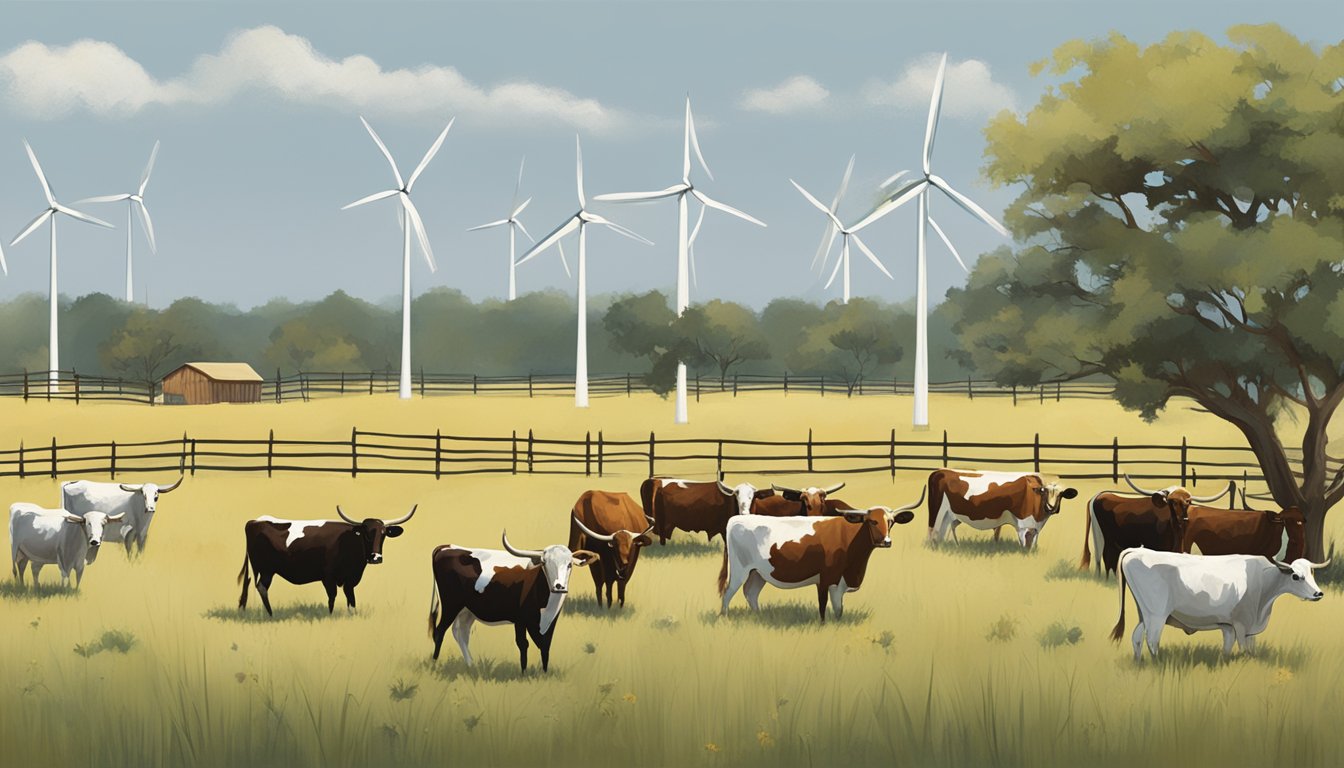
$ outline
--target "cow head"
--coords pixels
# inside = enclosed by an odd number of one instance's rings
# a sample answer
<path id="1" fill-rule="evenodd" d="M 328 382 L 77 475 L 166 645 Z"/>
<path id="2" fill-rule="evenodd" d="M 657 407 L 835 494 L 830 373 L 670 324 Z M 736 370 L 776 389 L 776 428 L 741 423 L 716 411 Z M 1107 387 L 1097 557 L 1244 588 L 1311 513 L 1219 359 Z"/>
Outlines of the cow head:
<path id="1" fill-rule="evenodd" d="M 1190 509 L 1196 505 L 1213 503 L 1231 492 L 1235 496 L 1235 483 L 1230 481 L 1227 488 L 1214 496 L 1195 497 L 1184 486 L 1173 486 L 1159 490 L 1147 490 L 1139 487 L 1125 474 L 1126 483 L 1137 492 L 1150 498 L 1155 507 L 1168 509 L 1177 542 L 1183 537 Z"/>
<path id="2" fill-rule="evenodd" d="M 1299 508 L 1294 506 L 1284 510 L 1277 514 L 1269 513 L 1275 527 L 1281 527 L 1287 540 L 1286 558 L 1289 562 L 1293 562 L 1303 557 L 1305 550 L 1305 519 Z"/>
<path id="3" fill-rule="evenodd" d="M 389 537 L 394 538 L 400 536 L 405 531 L 402 527 L 416 512 L 418 505 L 414 505 L 408 514 L 398 519 L 386 522 L 377 518 L 367 518 L 358 522 L 346 516 L 338 504 L 336 508 L 341 519 L 352 526 L 352 534 L 362 542 L 366 564 L 379 564 L 383 561 L 382 548 L 384 538 Z"/>
<path id="4" fill-rule="evenodd" d="M 649 534 L 653 529 L 653 522 L 649 519 L 649 526 L 642 532 L 621 529 L 611 534 L 600 534 L 590 529 L 575 515 L 572 520 L 585 535 L 590 545 L 597 549 L 606 548 L 614 555 L 616 574 L 616 578 L 620 581 L 628 580 L 634 569 L 638 559 L 640 549 L 651 544 L 652 540 Z"/>
<path id="5" fill-rule="evenodd" d="M 846 510 L 842 512 L 843 519 L 848 523 L 862 526 L 867 535 L 872 546 L 878 548 L 888 548 L 892 546 L 890 535 L 890 526 L 891 520 L 890 511 L 883 507 L 875 507 L 868 510 Z M 913 519 L 912 513 L 909 519 Z"/>
<path id="6" fill-rule="evenodd" d="M 145 514 L 151 514 L 155 512 L 159 495 L 168 493 L 176 489 L 181 485 L 183 478 L 179 477 L 177 481 L 165 486 L 160 486 L 154 483 L 132 484 L 119 484 L 122 491 L 138 495 L 142 501 Z"/>
<path id="7" fill-rule="evenodd" d="M 502 544 L 509 553 L 517 557 L 529 559 L 534 566 L 540 566 L 547 587 L 552 594 L 567 594 L 569 580 L 573 567 L 586 567 L 599 557 L 596 553 L 586 550 L 572 551 L 562 545 L 551 545 L 542 550 L 522 550 L 511 545 L 504 530 L 502 534 Z"/>
<path id="8" fill-rule="evenodd" d="M 86 513 L 82 516 L 69 513 L 65 513 L 65 521 L 70 524 L 76 524 L 82 526 L 90 548 L 96 549 L 101 546 L 104 529 L 107 523 L 119 522 L 125 516 L 125 512 L 110 516 L 104 513 L 95 511 Z"/>
<path id="9" fill-rule="evenodd" d="M 751 483 L 741 483 L 736 486 L 729 486 L 720 479 L 716 485 L 724 495 L 734 499 L 736 510 L 733 514 L 745 515 L 751 513 L 753 500 L 766 498 L 774 494 L 774 489 L 757 490 Z"/>
<path id="10" fill-rule="evenodd" d="M 1318 564 L 1310 562 L 1304 558 L 1295 559 L 1289 564 L 1282 563 L 1272 558 L 1267 558 L 1287 580 L 1283 585 L 1285 593 L 1292 594 L 1304 600 L 1313 601 L 1318 601 L 1324 597 L 1314 578 L 1313 571 L 1328 566 L 1330 561 Z"/>
<path id="11" fill-rule="evenodd" d="M 1056 480 L 1043 478 L 1038 475 L 1027 475 L 1026 479 L 1028 494 L 1036 500 L 1035 510 L 1016 518 L 1016 531 L 1020 546 L 1029 549 L 1036 544 L 1041 531 L 1050 518 L 1061 510 L 1062 500 L 1076 498 L 1077 490 L 1071 487 L 1065 487 Z M 1026 510 L 1034 510 L 1030 500 L 1026 503 Z"/>
<path id="12" fill-rule="evenodd" d="M 826 488 L 809 487 L 804 489 L 796 489 L 775 485 L 771 486 L 774 491 L 778 492 L 787 500 L 791 502 L 802 502 L 806 516 L 820 516 L 826 514 L 825 502 L 829 494 L 836 493 L 846 485 L 842 483 Z"/>

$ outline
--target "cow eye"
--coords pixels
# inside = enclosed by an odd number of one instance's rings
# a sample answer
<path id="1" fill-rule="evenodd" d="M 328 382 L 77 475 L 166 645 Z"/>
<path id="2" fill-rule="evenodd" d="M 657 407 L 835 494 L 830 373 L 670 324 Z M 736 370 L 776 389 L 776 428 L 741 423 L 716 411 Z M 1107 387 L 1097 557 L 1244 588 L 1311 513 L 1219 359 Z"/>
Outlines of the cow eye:
<path id="1" fill-rule="evenodd" d="M 1292 578 L 1294 581 L 1298 581 L 1302 580 L 1302 577 L 1298 574 L 1293 574 Z"/>

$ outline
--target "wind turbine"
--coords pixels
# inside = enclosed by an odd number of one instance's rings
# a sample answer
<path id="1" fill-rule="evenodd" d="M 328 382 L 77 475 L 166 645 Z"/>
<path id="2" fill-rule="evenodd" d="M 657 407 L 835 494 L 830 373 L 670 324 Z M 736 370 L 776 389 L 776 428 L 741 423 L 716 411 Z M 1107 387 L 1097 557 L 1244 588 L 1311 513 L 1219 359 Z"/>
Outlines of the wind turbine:
<path id="1" fill-rule="evenodd" d="M 672 197 L 677 197 L 679 214 L 676 313 L 680 317 L 689 305 L 689 288 L 688 281 L 690 242 L 688 235 L 687 195 L 692 196 L 704 206 L 717 209 L 762 227 L 766 226 L 763 222 L 741 211 L 711 198 L 696 188 L 691 179 L 691 153 L 692 147 L 700 165 L 712 181 L 713 177 L 704 159 L 695 129 L 689 95 L 686 100 L 683 148 L 682 179 L 680 183 L 657 191 L 597 195 L 596 200 L 618 202 L 643 202 Z M 679 362 L 677 367 L 675 423 L 683 424 L 688 422 L 687 403 L 687 375 L 685 362 Z"/>
<path id="2" fill-rule="evenodd" d="M 578 211 L 531 248 L 517 263 L 521 266 L 574 230 L 578 230 L 578 307 L 575 394 L 575 406 L 581 408 L 588 407 L 586 281 L 587 270 L 586 259 L 586 244 L 587 226 L 591 224 L 606 226 L 626 237 L 651 246 L 652 242 L 628 229 L 588 210 L 584 189 L 582 156 L 579 138 L 576 134 L 576 184 L 580 207 Z"/>
<path id="3" fill-rule="evenodd" d="M 843 266 L 843 303 L 847 304 L 851 296 L 850 265 L 850 244 L 851 240 L 880 271 L 890 279 L 895 279 L 875 255 L 857 235 L 859 226 L 846 228 L 835 214 L 834 207 L 828 208 L 795 181 L 789 180 L 809 202 L 825 214 L 830 219 L 830 239 L 833 240 L 835 232 L 842 235 L 841 253 L 825 287 L 830 288 Z M 829 254 L 829 243 L 825 253 Z"/>
<path id="4" fill-rule="evenodd" d="M 520 231 L 534 244 L 535 240 L 528 232 L 518 217 L 521 213 L 530 203 L 532 198 L 527 198 L 520 206 L 517 201 L 524 169 L 525 157 L 520 166 L 514 195 L 510 208 L 511 212 L 507 218 L 470 228 L 466 231 L 478 231 L 506 225 L 509 227 L 509 277 L 508 300 L 513 301 L 516 297 L 516 231 Z M 561 256 L 567 275 L 571 272 L 561 250 Z"/>
<path id="5" fill-rule="evenodd" d="M 929 192 L 936 188 L 962 208 L 978 218 L 1004 237 L 1010 237 L 1008 230 L 975 202 L 959 192 L 931 170 L 932 155 L 943 93 L 947 56 L 944 52 L 935 80 L 926 127 L 922 159 L 922 177 L 908 182 L 893 193 L 852 228 L 858 230 L 879 219 L 912 199 L 918 198 L 917 257 L 916 344 L 913 419 L 914 429 L 928 429 L 927 280 L 926 251 L 926 230 L 931 226 L 948 246 L 964 269 L 965 264 L 941 228 L 931 218 L 929 212 Z M 887 183 L 893 183 L 903 174 L 895 174 Z"/>
<path id="6" fill-rule="evenodd" d="M 19 243 L 50 218 L 51 224 L 50 228 L 49 337 L 49 392 L 57 392 L 59 387 L 58 312 L 58 270 L 56 224 L 56 213 L 64 214 L 75 219 L 110 229 L 114 228 L 111 224 L 60 204 L 56 199 L 32 148 L 25 139 L 24 146 L 42 188 L 48 206 L 12 240 L 11 247 Z"/>
<path id="7" fill-rule="evenodd" d="M 414 184 L 441 147 L 455 119 L 450 120 L 409 178 L 404 182 L 397 166 L 386 146 L 368 122 L 361 116 L 362 123 L 391 167 L 396 183 L 396 188 L 372 194 L 347 205 L 342 210 L 348 209 L 371 202 L 395 196 L 400 204 L 398 211 L 403 235 L 402 286 L 402 339 L 399 399 L 411 399 L 410 311 L 411 293 L 410 274 L 411 232 L 413 228 L 430 271 L 435 273 L 436 267 L 423 222 L 409 195 Z"/>
<path id="8" fill-rule="evenodd" d="M 125 294 L 127 303 L 134 302 L 133 287 L 132 218 L 135 211 L 139 211 L 141 224 L 152 253 L 156 253 L 155 236 L 151 218 L 144 201 L 144 196 L 156 158 L 160 143 L 156 141 L 136 192 L 87 198 L 76 203 L 97 203 L 127 201 L 126 260 L 126 277 Z"/>

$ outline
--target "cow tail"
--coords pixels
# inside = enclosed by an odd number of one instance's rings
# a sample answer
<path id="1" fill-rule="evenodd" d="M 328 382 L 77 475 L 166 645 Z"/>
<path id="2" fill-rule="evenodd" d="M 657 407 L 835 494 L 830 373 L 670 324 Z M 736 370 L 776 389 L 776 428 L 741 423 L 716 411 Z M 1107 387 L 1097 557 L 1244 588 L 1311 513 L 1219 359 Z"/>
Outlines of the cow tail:
<path id="1" fill-rule="evenodd" d="M 1121 553 L 1117 565 L 1117 569 L 1120 573 L 1120 612 L 1118 622 L 1110 634 L 1110 638 L 1113 643 L 1118 643 L 1123 635 L 1125 624 L 1125 594 L 1127 583 L 1126 575 L 1123 569 L 1124 558 L 1129 549 Z"/>
<path id="2" fill-rule="evenodd" d="M 1093 524 L 1093 506 L 1096 501 L 1095 495 L 1089 502 L 1086 509 L 1084 517 L 1085 528 L 1084 539 L 1084 545 L 1079 565 L 1079 570 L 1085 571 L 1089 569 L 1091 562 L 1090 542 Z"/>
<path id="3" fill-rule="evenodd" d="M 656 486 L 657 480 L 654 478 L 648 478 L 641 485 L 641 501 L 646 515 L 654 520 L 654 533 L 658 535 L 661 539 L 663 535 L 661 522 L 656 511 L 656 506 L 657 490 Z"/>
<path id="4" fill-rule="evenodd" d="M 728 579 L 728 570 L 729 566 L 728 559 L 728 552 L 727 537 L 725 532 L 724 541 L 724 547 L 722 561 L 717 583 L 718 587 L 718 594 L 722 597 L 726 591 Z"/>
<path id="5" fill-rule="evenodd" d="M 934 472 L 929 475 L 928 486 L 929 528 L 932 532 L 937 522 L 936 516 L 941 508 L 944 495 L 942 485 L 939 481 L 939 472 Z"/>
<path id="6" fill-rule="evenodd" d="M 440 601 L 437 583 L 436 579 L 432 578 L 432 586 L 430 607 L 428 617 L 428 625 L 429 637 L 433 640 L 438 619 L 440 607 Z"/>
<path id="7" fill-rule="evenodd" d="M 238 605 L 239 609 L 245 609 L 250 585 L 249 582 L 249 554 L 245 553 L 243 564 L 236 581 L 242 585 L 242 589 Z"/>

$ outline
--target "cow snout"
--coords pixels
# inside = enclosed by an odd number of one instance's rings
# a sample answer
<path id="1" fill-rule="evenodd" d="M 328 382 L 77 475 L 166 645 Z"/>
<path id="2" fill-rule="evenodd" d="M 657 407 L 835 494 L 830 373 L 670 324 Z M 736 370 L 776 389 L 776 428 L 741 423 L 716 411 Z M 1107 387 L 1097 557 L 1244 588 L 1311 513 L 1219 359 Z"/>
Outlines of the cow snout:
<path id="1" fill-rule="evenodd" d="M 1317 591 L 1311 598 L 1312 601 L 1320 601 L 1323 597 L 1323 591 Z"/>
<path id="2" fill-rule="evenodd" d="M 892 541 L 890 537 L 886 537 L 876 546 L 883 548 L 890 548 L 892 545 Z"/>
<path id="3" fill-rule="evenodd" d="M 383 556 L 379 553 L 374 553 L 369 558 L 369 564 L 380 564 L 383 560 Z"/>
<path id="4" fill-rule="evenodd" d="M 565 585 L 559 582 L 556 582 L 551 589 L 552 592 L 558 594 L 563 594 L 567 593 L 567 589 Z"/>
<path id="5" fill-rule="evenodd" d="M 89 547 L 99 547 L 101 544 L 101 539 L 89 539 Z"/>

